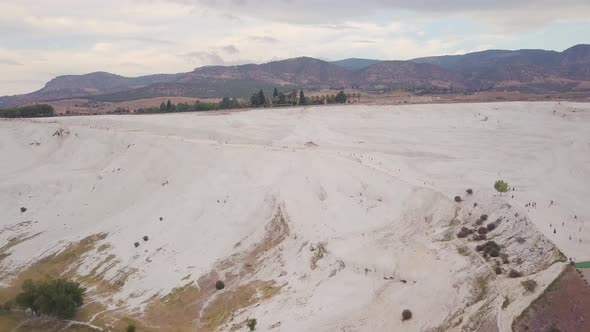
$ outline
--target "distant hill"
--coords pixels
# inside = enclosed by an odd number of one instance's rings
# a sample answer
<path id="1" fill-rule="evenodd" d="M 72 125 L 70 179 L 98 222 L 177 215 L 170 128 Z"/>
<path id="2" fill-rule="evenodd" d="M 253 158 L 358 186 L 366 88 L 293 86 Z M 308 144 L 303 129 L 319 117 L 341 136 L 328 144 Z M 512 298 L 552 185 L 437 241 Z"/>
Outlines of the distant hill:
<path id="1" fill-rule="evenodd" d="M 381 60 L 364 59 L 360 58 L 347 58 L 349 59 L 345 59 L 331 62 L 332 63 L 345 68 L 353 70 L 357 70 L 366 68 L 374 64 L 381 62 Z"/>
<path id="2" fill-rule="evenodd" d="M 250 64 L 235 66 L 211 66 L 201 67 L 187 73 L 150 75 L 130 78 L 103 72 L 80 75 L 60 76 L 48 82 L 44 88 L 28 94 L 0 97 L 0 107 L 11 107 L 31 103 L 76 98 L 87 98 L 105 101 L 122 101 L 163 96 L 208 97 L 246 97 L 260 88 L 270 92 L 275 86 L 284 91 L 296 88 L 311 89 L 334 88 L 354 88 L 367 91 L 403 90 L 428 93 L 433 92 L 488 90 L 509 90 L 540 93 L 582 91 L 590 90 L 590 45 L 576 45 L 562 52 L 539 50 L 520 50 L 514 51 L 490 50 L 459 55 L 426 57 L 405 61 L 386 61 L 362 59 L 347 59 L 333 62 L 307 57 L 302 57 L 259 64 Z"/>

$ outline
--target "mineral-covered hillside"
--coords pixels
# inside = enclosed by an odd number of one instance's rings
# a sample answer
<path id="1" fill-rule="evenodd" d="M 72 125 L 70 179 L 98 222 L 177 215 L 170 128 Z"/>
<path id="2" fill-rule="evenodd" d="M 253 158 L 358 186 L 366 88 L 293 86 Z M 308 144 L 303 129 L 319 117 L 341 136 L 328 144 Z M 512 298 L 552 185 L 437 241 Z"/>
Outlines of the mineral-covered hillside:
<path id="1" fill-rule="evenodd" d="M 505 103 L 393 106 L 336 106 L 226 112 L 78 117 L 0 121 L 0 304 L 16 296 L 23 280 L 62 276 L 81 281 L 90 295 L 75 320 L 87 328 L 120 331 L 133 320 L 140 331 L 247 331 L 247 319 L 257 319 L 257 331 L 510 331 L 516 319 L 564 269 L 568 260 L 589 261 L 590 257 L 590 104 L 545 102 L 533 103 Z M 11 329 L 28 318 L 17 314 L 13 317 L 0 316 L 0 326 Z M 507 180 L 511 190 L 501 195 L 493 189 L 495 180 Z M 405 308 L 413 313 L 411 319 L 401 320 Z M 523 288 L 531 279 L 538 287 Z"/>

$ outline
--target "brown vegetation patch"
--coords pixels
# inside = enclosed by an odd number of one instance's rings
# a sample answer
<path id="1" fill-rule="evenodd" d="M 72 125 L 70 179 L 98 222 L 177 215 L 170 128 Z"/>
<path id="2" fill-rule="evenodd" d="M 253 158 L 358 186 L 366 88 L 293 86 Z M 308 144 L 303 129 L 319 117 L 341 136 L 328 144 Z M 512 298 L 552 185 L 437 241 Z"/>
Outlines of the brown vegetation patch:
<path id="1" fill-rule="evenodd" d="M 234 314 L 237 310 L 245 308 L 258 302 L 266 300 L 277 294 L 281 288 L 276 286 L 274 281 L 264 281 L 256 280 L 244 285 L 239 286 L 230 291 L 221 293 L 207 305 L 204 309 L 201 317 L 198 331 L 214 331 L 227 322 Z"/>
<path id="2" fill-rule="evenodd" d="M 197 316 L 199 308 L 199 299 L 201 299 L 201 292 L 198 286 L 194 282 L 190 282 L 181 287 L 176 288 L 166 295 L 162 297 L 158 297 L 151 299 L 144 315 L 144 319 L 149 323 L 157 324 L 162 327 L 166 326 L 174 328 L 181 331 L 194 329 L 193 322 Z"/>
<path id="3" fill-rule="evenodd" d="M 76 270 L 82 262 L 81 257 L 93 249 L 98 241 L 103 240 L 108 235 L 105 233 L 99 233 L 87 237 L 75 243 L 72 243 L 59 253 L 56 253 L 39 260 L 20 272 L 13 281 L 11 286 L 4 288 L 0 288 L 0 299 L 7 299 L 14 298 L 20 291 L 21 286 L 24 280 L 30 279 L 35 281 L 52 278 L 60 276 L 68 278 L 73 278 Z"/>
<path id="4" fill-rule="evenodd" d="M 38 232 L 40 233 L 32 234 L 34 235 L 22 234 L 17 236 L 9 239 L 7 243 L 0 247 L 0 262 L 2 262 L 6 257 L 10 256 L 9 250 L 15 246 L 26 241 L 35 237 L 41 234 L 43 232 Z M 3 276 L 2 272 L 1 274 L 0 272 L 0 276 Z"/>
<path id="5" fill-rule="evenodd" d="M 541 296 L 534 301 L 513 323 L 513 330 L 517 332 L 524 331 L 548 331 L 553 327 L 557 328 L 561 331 L 590 331 L 590 288 L 586 286 L 583 280 L 573 267 L 568 266 L 556 280 L 548 286 Z"/>

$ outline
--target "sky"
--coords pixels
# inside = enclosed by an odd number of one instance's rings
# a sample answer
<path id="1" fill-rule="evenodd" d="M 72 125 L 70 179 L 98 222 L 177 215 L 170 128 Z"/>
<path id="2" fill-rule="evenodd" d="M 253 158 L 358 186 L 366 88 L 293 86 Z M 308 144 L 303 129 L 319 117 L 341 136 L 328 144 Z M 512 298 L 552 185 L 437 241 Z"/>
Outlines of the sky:
<path id="1" fill-rule="evenodd" d="M 529 48 L 561 51 L 576 44 L 590 43 L 590 0 L 582 0 L 314 0 L 12 0 L 0 0 L 0 96 L 31 92 L 42 88 L 47 81 L 60 75 L 105 71 L 126 76 L 135 76 L 148 74 L 186 72 L 203 65 L 231 65 L 263 62 L 301 56 L 308 56 L 329 60 L 357 57 L 375 59 L 401 60 L 424 56 L 465 53 L 487 49 L 516 49 Z"/>

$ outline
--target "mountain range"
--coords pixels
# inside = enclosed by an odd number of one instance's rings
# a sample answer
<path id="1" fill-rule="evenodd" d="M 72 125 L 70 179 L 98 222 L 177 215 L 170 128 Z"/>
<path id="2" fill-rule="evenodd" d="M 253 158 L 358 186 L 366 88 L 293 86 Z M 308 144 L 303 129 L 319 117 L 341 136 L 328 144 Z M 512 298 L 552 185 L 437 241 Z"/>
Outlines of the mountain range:
<path id="1" fill-rule="evenodd" d="M 40 90 L 27 94 L 0 97 L 0 107 L 9 107 L 38 102 L 80 98 L 114 102 L 163 96 L 210 97 L 245 97 L 260 89 L 271 91 L 275 86 L 282 90 L 299 89 L 355 89 L 368 92 L 400 90 L 424 93 L 441 93 L 492 90 L 504 90 L 539 93 L 590 91 L 590 45 L 580 44 L 560 52 L 543 50 L 490 50 L 459 55 L 434 56 L 402 61 L 385 61 L 353 58 L 331 62 L 309 57 L 302 57 L 259 64 L 250 64 L 234 66 L 205 66 L 186 73 L 152 75 L 136 77 L 126 77 L 104 72 L 98 72 L 82 75 L 59 76 L 51 80 Z"/>

